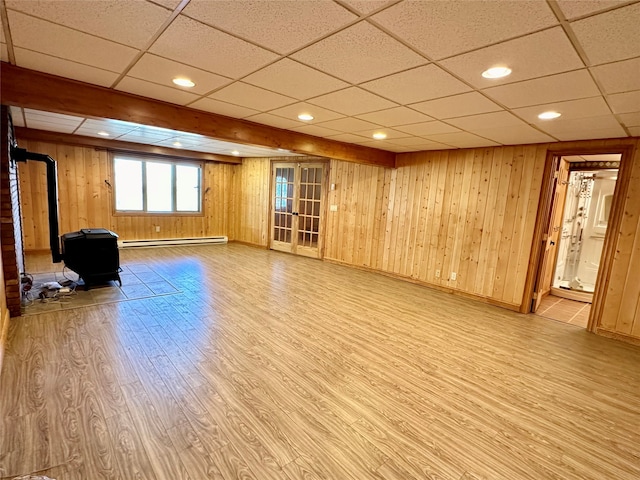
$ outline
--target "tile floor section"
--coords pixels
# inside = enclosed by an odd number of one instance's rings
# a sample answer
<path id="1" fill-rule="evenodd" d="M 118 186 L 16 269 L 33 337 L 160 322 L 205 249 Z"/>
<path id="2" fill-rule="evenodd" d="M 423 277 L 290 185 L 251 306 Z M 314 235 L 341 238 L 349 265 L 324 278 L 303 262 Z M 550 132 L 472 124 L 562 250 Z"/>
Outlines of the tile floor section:
<path id="1" fill-rule="evenodd" d="M 579 326 L 585 328 L 587 327 L 591 304 L 576 301 L 558 297 L 551 295 L 547 295 L 542 301 L 536 315 Z"/>
<path id="2" fill-rule="evenodd" d="M 117 282 L 111 281 L 101 285 L 93 285 L 87 292 L 81 284 L 69 294 L 56 294 L 50 291 L 51 298 L 39 299 L 37 293 L 44 282 L 58 282 L 62 284 L 70 280 L 74 282 L 78 280 L 78 275 L 68 269 L 58 272 L 33 274 L 34 286 L 33 291 L 23 302 L 23 315 L 31 315 L 54 310 L 64 310 L 129 300 L 174 294 L 180 292 L 173 285 L 145 264 L 122 265 L 121 279 L 123 286 L 118 286 Z"/>

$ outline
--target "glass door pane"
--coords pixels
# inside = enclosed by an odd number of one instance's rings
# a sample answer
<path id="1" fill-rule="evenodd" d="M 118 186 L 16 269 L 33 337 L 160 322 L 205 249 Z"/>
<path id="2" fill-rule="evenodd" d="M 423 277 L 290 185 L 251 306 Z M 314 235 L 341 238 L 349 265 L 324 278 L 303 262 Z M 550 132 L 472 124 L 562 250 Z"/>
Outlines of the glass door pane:
<path id="1" fill-rule="evenodd" d="M 322 180 L 322 167 L 303 167 L 301 169 L 301 175 L 299 201 L 298 210 L 299 214 L 298 231 L 298 246 L 314 248 L 318 248 L 318 241 L 320 221 L 320 211 Z"/>
<path id="2" fill-rule="evenodd" d="M 273 235 L 273 240 L 279 242 L 292 243 L 294 189 L 295 167 L 276 167 L 274 176 Z"/>

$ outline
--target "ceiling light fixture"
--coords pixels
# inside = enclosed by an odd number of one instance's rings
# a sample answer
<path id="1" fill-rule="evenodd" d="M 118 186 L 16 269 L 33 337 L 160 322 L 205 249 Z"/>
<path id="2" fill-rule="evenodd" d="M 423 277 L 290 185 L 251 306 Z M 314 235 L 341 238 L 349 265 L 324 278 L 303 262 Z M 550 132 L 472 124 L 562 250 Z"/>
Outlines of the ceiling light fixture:
<path id="1" fill-rule="evenodd" d="M 302 120 L 303 121 L 310 121 L 314 119 L 314 118 L 312 115 L 305 113 L 298 115 L 298 119 Z"/>
<path id="2" fill-rule="evenodd" d="M 183 145 L 178 141 L 174 142 L 173 141 L 173 146 L 177 147 L 181 147 Z"/>
<path id="3" fill-rule="evenodd" d="M 538 118 L 542 120 L 549 120 L 557 118 L 561 116 L 561 113 L 554 111 L 547 111 L 538 115 Z"/>
<path id="4" fill-rule="evenodd" d="M 236 150 L 233 150 L 231 153 L 236 156 L 240 154 L 240 152 Z"/>
<path id="5" fill-rule="evenodd" d="M 98 135 L 106 137 L 110 136 L 110 134 L 108 132 L 104 131 L 101 131 L 97 132 Z"/>
<path id="6" fill-rule="evenodd" d="M 373 138 L 379 140 L 381 140 L 387 138 L 387 134 L 383 132 L 377 132 L 373 134 Z"/>
<path id="7" fill-rule="evenodd" d="M 195 86 L 194 82 L 187 78 L 179 77 L 177 77 L 172 80 L 174 84 L 178 85 L 178 86 L 190 88 Z"/>
<path id="8" fill-rule="evenodd" d="M 495 79 L 505 77 L 511 74 L 512 70 L 507 67 L 493 67 L 488 69 L 482 73 L 482 77 L 489 79 Z"/>

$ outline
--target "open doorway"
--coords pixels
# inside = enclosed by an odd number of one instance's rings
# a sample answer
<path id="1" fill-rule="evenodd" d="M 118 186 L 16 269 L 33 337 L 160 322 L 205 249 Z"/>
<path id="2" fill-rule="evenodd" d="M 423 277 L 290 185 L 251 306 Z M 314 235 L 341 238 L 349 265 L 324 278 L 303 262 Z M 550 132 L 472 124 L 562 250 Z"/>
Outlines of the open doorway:
<path id="1" fill-rule="evenodd" d="M 531 310 L 539 315 L 587 328 L 601 258 L 622 154 L 595 155 L 567 155 L 554 157 L 555 181 L 551 198 L 550 215 L 544 238 L 545 245 Z"/>

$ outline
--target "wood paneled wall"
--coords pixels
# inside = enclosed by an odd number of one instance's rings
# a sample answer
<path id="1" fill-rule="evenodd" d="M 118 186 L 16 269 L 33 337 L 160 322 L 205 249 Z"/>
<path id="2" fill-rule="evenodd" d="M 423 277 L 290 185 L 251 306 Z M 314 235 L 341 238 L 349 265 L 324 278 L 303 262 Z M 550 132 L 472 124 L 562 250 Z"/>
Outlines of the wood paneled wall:
<path id="1" fill-rule="evenodd" d="M 231 185 L 236 165 L 205 163 L 203 173 L 203 186 L 205 190 L 202 215 L 162 215 L 150 216 L 113 214 L 112 179 L 109 153 L 95 148 L 19 140 L 20 146 L 34 152 L 48 154 L 58 162 L 60 233 L 87 228 L 110 228 L 124 240 L 164 238 L 178 238 L 223 235 L 229 235 L 231 221 L 230 214 L 232 199 Z M 48 226 L 45 165 L 38 162 L 28 162 L 19 166 L 24 224 L 24 240 L 26 250 L 48 249 Z M 160 226 L 160 231 L 156 232 L 156 226 Z"/>
<path id="2" fill-rule="evenodd" d="M 325 258 L 374 269 L 419 281 L 482 297 L 497 303 L 518 307 L 522 301 L 546 152 L 546 145 L 425 152 L 398 156 L 398 169 L 392 170 L 332 161 L 330 183 L 336 183 L 336 190 L 329 193 L 329 203 L 338 206 L 338 212 L 329 212 Z"/>
<path id="3" fill-rule="evenodd" d="M 237 167 L 236 173 L 233 184 L 234 195 L 232 208 L 233 224 L 232 230 L 234 239 L 240 242 L 260 246 L 268 246 L 270 194 L 270 171 L 271 159 L 265 158 L 245 158 L 242 165 Z"/>

